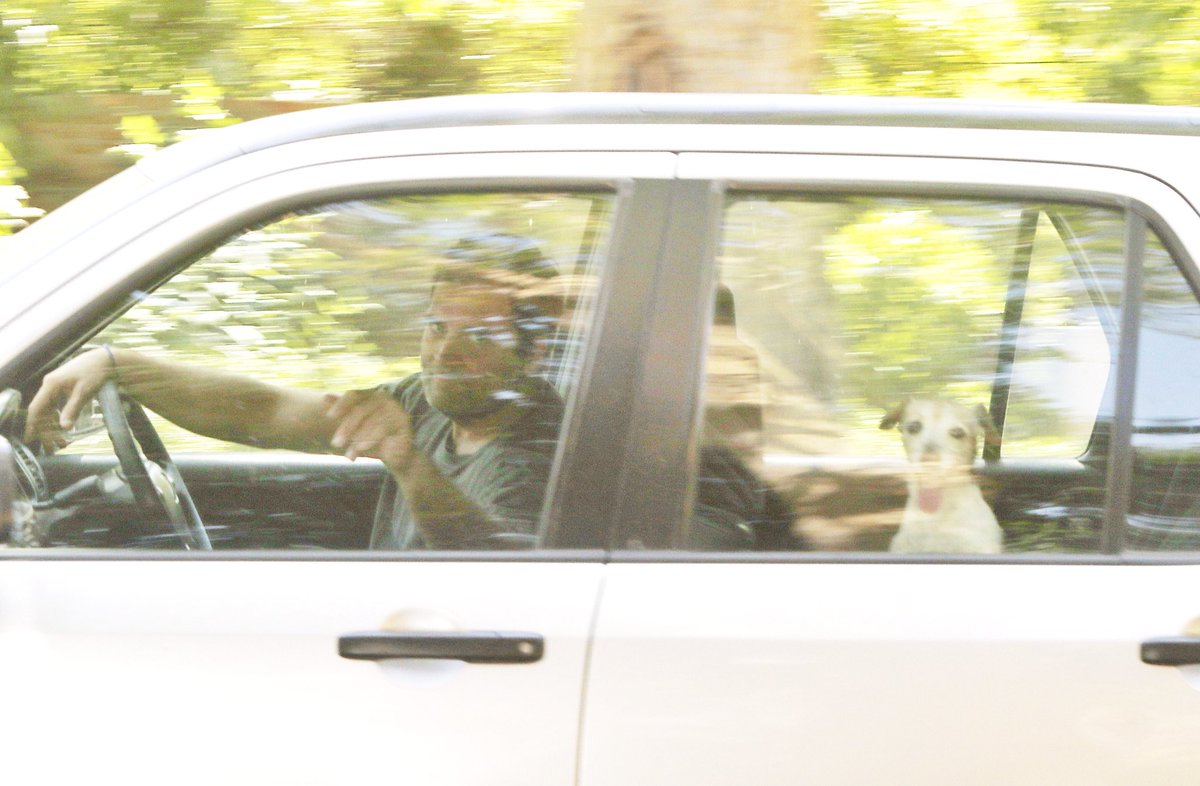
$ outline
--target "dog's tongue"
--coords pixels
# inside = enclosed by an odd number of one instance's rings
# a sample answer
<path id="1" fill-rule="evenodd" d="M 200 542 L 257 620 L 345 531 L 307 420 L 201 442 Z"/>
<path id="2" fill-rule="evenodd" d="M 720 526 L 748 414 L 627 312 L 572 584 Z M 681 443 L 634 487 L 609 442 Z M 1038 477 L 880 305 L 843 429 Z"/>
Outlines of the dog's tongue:
<path id="1" fill-rule="evenodd" d="M 939 487 L 923 487 L 918 490 L 918 505 L 923 512 L 932 514 L 938 511 L 942 503 L 943 489 Z"/>

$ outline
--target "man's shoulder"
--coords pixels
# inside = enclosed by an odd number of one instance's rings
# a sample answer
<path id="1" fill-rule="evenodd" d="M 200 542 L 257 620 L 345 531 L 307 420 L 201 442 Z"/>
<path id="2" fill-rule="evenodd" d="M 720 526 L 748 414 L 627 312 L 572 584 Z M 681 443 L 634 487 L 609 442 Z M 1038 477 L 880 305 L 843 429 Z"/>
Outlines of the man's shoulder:
<path id="1" fill-rule="evenodd" d="M 413 413 L 430 407 L 426 400 L 419 373 L 414 373 L 400 379 L 389 381 L 378 386 L 387 392 L 402 405 L 407 412 Z"/>

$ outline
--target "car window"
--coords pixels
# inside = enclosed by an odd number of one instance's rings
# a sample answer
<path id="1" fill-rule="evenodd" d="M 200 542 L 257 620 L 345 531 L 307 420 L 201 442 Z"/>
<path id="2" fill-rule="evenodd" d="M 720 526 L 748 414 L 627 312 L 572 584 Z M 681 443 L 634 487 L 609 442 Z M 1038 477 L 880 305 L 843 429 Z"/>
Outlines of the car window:
<path id="1" fill-rule="evenodd" d="M 1144 291 L 1139 334 L 1138 376 L 1135 397 L 1133 435 L 1134 461 L 1125 541 L 1128 548 L 1141 551 L 1200 551 L 1200 396 L 1200 309 L 1196 294 L 1157 237 L 1149 238 L 1144 261 Z"/>
<path id="2" fill-rule="evenodd" d="M 581 193 L 480 193 L 405 195 L 320 205 L 289 213 L 238 233 L 149 291 L 134 293 L 133 304 L 91 341 L 120 356 L 127 351 L 179 367 L 251 379 L 280 388 L 338 393 L 383 389 L 403 406 L 425 451 L 443 450 L 447 476 L 493 518 L 512 519 L 513 548 L 528 545 L 540 514 L 565 404 L 577 381 L 598 265 L 608 233 L 611 199 L 609 195 Z M 216 548 L 434 548 L 417 533 L 403 530 L 412 517 L 402 492 L 384 482 L 390 472 L 372 457 L 350 462 L 325 445 L 301 452 L 258 443 L 253 433 L 204 436 L 151 412 L 149 417 L 181 471 Z M 156 521 L 131 522 L 128 510 L 103 515 L 89 509 L 56 524 L 51 543 L 179 547 L 178 539 Z M 494 431 L 520 448 L 511 451 L 494 438 L 468 444 L 444 411 L 454 407 L 523 412 L 518 423 Z M 78 441 L 47 463 L 53 486 L 61 487 L 114 453 L 104 432 Z M 436 383 L 448 398 L 439 405 L 423 373 L 423 350 L 439 335 L 450 345 Z M 481 289 L 502 293 L 512 312 L 479 314 L 446 293 Z M 205 395 L 222 407 L 247 406 L 232 394 L 226 377 L 215 377 Z M 503 366 L 474 371 L 463 354 L 487 350 L 504 357 Z M 518 260 L 522 268 L 492 271 L 490 259 Z M 446 274 L 449 261 L 487 274 Z M 125 389 L 136 390 L 135 371 L 119 368 Z M 505 548 L 468 540 L 460 547 Z M 491 385 L 476 401 L 471 385 Z"/>
<path id="3" fill-rule="evenodd" d="M 1089 277 L 1079 265 L 1098 252 L 1073 254 L 1054 220 L 1066 232 L 1070 225 L 1080 226 L 1089 218 L 1109 222 L 1092 236 L 1119 238 L 1121 217 L 1110 212 L 1086 211 L 1059 205 L 1054 211 L 1037 210 L 1029 267 L 1023 281 L 1013 281 L 1016 288 L 1024 287 L 1024 297 L 1014 290 L 1005 303 L 1021 304 L 1020 318 L 1011 320 L 1015 329 L 1008 366 L 999 372 L 1011 374 L 1004 422 L 1003 455 L 1007 457 L 1080 457 L 1086 450 L 1096 423 L 1114 354 L 1109 344 L 1114 310 L 1104 299 L 1104 291 L 1087 284 Z M 1069 211 L 1071 224 L 1066 223 Z"/>
<path id="4" fill-rule="evenodd" d="M 842 551 L 963 552 L 1096 551 L 1100 550 L 1123 271 L 1124 216 L 1119 210 L 1083 205 L 916 196 L 823 196 L 745 193 L 731 196 L 726 203 L 705 379 L 702 429 L 689 538 L 692 548 Z M 951 520 L 969 522 L 963 531 L 942 532 Z"/>

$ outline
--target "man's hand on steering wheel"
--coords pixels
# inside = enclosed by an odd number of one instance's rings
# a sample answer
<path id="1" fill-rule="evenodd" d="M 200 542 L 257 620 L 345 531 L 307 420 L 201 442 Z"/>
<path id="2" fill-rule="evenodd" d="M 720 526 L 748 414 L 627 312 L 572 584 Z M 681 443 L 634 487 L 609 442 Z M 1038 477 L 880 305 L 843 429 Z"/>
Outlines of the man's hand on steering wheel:
<path id="1" fill-rule="evenodd" d="M 113 357 L 106 348 L 97 348 L 76 356 L 45 376 L 41 386 L 29 404 L 24 440 L 29 444 L 38 444 L 47 452 L 52 452 L 66 445 L 65 434 L 73 425 L 87 403 L 94 398 L 105 383 L 116 378 L 117 371 Z M 60 410 L 55 410 L 58 404 L 62 405 Z"/>
<path id="2" fill-rule="evenodd" d="M 152 518 L 164 517 L 188 549 L 211 550 L 211 545 L 198 512 L 179 472 L 151 422 L 139 403 L 118 391 L 116 358 L 106 346 L 83 353 L 46 375 L 28 410 L 25 441 L 38 443 L 48 453 L 66 445 L 65 433 L 72 427 L 85 405 L 95 397 L 99 400 L 107 430 L 119 463 L 119 472 L 130 488 L 139 508 Z M 54 405 L 65 400 L 56 418 Z"/>

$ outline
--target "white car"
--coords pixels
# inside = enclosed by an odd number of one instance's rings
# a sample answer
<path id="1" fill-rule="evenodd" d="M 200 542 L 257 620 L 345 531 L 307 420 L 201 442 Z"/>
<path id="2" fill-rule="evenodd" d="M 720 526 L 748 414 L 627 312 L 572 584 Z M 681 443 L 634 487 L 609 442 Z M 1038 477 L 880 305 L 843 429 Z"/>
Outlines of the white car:
<path id="1" fill-rule="evenodd" d="M 245 123 L 161 151 L 35 223 L 0 246 L 0 539 L 0 779 L 7 783 L 436 784 L 440 786 L 1191 783 L 1200 769 L 1200 128 L 1200 110 L 775 96 L 563 95 L 446 98 L 321 109 Z M 421 373 L 432 277 L 448 247 L 481 233 L 525 242 L 552 265 L 555 304 L 526 369 L 562 397 L 533 527 L 469 548 L 392 548 L 374 536 L 385 463 L 211 440 L 142 410 L 125 358 L 137 356 L 312 392 L 358 390 Z M 25 436 L 25 412 L 47 374 L 89 346 L 112 357 L 118 373 L 55 453 Z M 978 422 L 914 419 L 899 406 L 929 399 L 958 401 Z M 932 435 L 909 464 L 902 441 Z M 995 535 L 988 541 L 958 536 L 963 526 Z M 220 384 L 201 392 L 230 408 Z"/>

